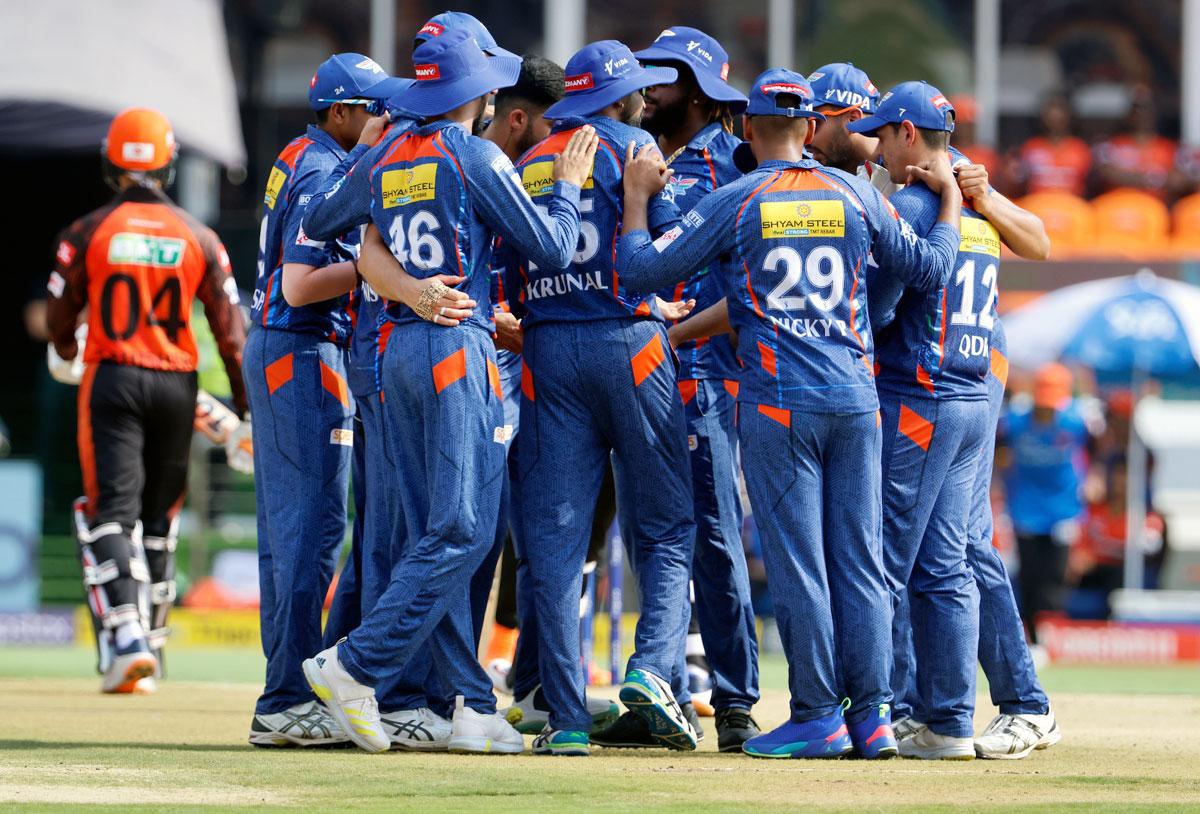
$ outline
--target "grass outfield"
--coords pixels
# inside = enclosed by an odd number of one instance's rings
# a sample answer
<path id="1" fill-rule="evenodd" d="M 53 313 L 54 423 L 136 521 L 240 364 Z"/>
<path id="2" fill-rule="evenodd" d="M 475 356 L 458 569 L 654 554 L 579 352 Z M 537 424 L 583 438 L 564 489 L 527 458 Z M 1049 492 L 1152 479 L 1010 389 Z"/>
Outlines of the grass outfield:
<path id="1" fill-rule="evenodd" d="M 153 698 L 105 697 L 97 693 L 98 681 L 90 675 L 91 653 L 84 649 L 0 648 L 0 809 L 22 811 L 109 810 L 235 812 L 308 808 L 323 811 L 578 811 L 725 811 L 735 807 L 757 813 L 815 807 L 838 810 L 919 811 L 1033 810 L 1038 811 L 1200 811 L 1200 740 L 1200 669 L 1050 668 L 1043 674 L 1066 737 L 1059 746 L 1018 762 L 975 761 L 967 763 L 766 761 L 716 754 L 713 730 L 697 754 L 596 749 L 586 760 L 403 754 L 370 755 L 352 751 L 254 750 L 243 741 L 262 671 L 260 656 L 250 651 L 184 650 L 170 655 L 171 678 Z M 755 710 L 761 724 L 772 727 L 786 717 L 785 667 L 777 658 L 763 660 L 764 700 Z M 982 696 L 977 723 L 981 728 L 994 712 Z"/>

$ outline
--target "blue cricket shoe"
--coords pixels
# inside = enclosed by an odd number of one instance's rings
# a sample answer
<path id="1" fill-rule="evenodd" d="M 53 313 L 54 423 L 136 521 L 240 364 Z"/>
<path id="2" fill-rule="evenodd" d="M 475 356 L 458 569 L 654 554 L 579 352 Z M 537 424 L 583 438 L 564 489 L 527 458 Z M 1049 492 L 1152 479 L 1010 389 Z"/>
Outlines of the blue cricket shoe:
<path id="1" fill-rule="evenodd" d="M 804 722 L 787 722 L 769 732 L 747 740 L 742 747 L 744 753 L 753 757 L 766 758 L 841 758 L 852 752 L 854 747 L 848 732 L 841 709 L 829 715 Z"/>
<path id="2" fill-rule="evenodd" d="M 847 722 L 848 731 L 857 756 L 864 759 L 887 759 L 898 756 L 898 743 L 891 725 L 891 709 L 889 704 L 881 704 L 869 710 L 863 718 L 855 722 Z"/>

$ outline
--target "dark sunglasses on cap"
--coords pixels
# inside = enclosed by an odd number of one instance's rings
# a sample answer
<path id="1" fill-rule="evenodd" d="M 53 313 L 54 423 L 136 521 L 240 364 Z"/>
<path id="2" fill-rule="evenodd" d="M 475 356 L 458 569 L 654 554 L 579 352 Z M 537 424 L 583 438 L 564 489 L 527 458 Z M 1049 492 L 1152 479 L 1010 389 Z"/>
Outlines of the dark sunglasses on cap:
<path id="1" fill-rule="evenodd" d="M 370 100 L 366 99 L 318 99 L 319 102 L 332 104 L 337 103 L 348 105 L 360 105 L 365 106 L 368 114 L 372 117 L 382 115 L 386 110 L 386 106 L 384 101 L 375 99 Z"/>

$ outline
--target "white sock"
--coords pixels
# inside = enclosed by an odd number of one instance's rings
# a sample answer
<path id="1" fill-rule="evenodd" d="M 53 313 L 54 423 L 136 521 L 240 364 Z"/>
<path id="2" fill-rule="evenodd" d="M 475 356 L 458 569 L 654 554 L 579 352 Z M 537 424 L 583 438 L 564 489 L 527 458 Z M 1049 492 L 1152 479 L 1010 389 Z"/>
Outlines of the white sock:
<path id="1" fill-rule="evenodd" d="M 134 621 L 130 621 L 122 624 L 116 629 L 115 634 L 116 645 L 118 649 L 123 649 L 129 646 L 136 640 L 144 638 L 144 630 L 140 622 Z"/>

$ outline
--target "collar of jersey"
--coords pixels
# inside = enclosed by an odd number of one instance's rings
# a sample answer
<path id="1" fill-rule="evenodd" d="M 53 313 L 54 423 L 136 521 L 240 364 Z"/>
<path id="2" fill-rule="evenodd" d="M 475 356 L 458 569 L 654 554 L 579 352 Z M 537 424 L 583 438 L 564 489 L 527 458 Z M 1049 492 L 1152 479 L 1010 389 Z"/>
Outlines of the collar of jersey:
<path id="1" fill-rule="evenodd" d="M 824 166 L 812 158 L 805 158 L 799 161 L 770 160 L 760 163 L 757 168 L 759 170 L 778 170 L 794 168 L 813 169 L 819 169 Z"/>
<path id="2" fill-rule="evenodd" d="M 687 144 L 687 149 L 698 151 L 702 151 L 716 138 L 725 130 L 720 122 L 711 122 L 699 131 Z"/>
<path id="3" fill-rule="evenodd" d="M 346 153 L 334 138 L 315 124 L 311 124 L 307 126 L 306 137 L 323 146 L 330 150 L 339 158 L 344 157 Z"/>
<path id="4" fill-rule="evenodd" d="M 425 136 L 440 130 L 456 126 L 461 127 L 466 130 L 465 126 L 447 119 L 440 119 L 423 125 L 417 125 L 410 131 L 420 136 Z"/>

